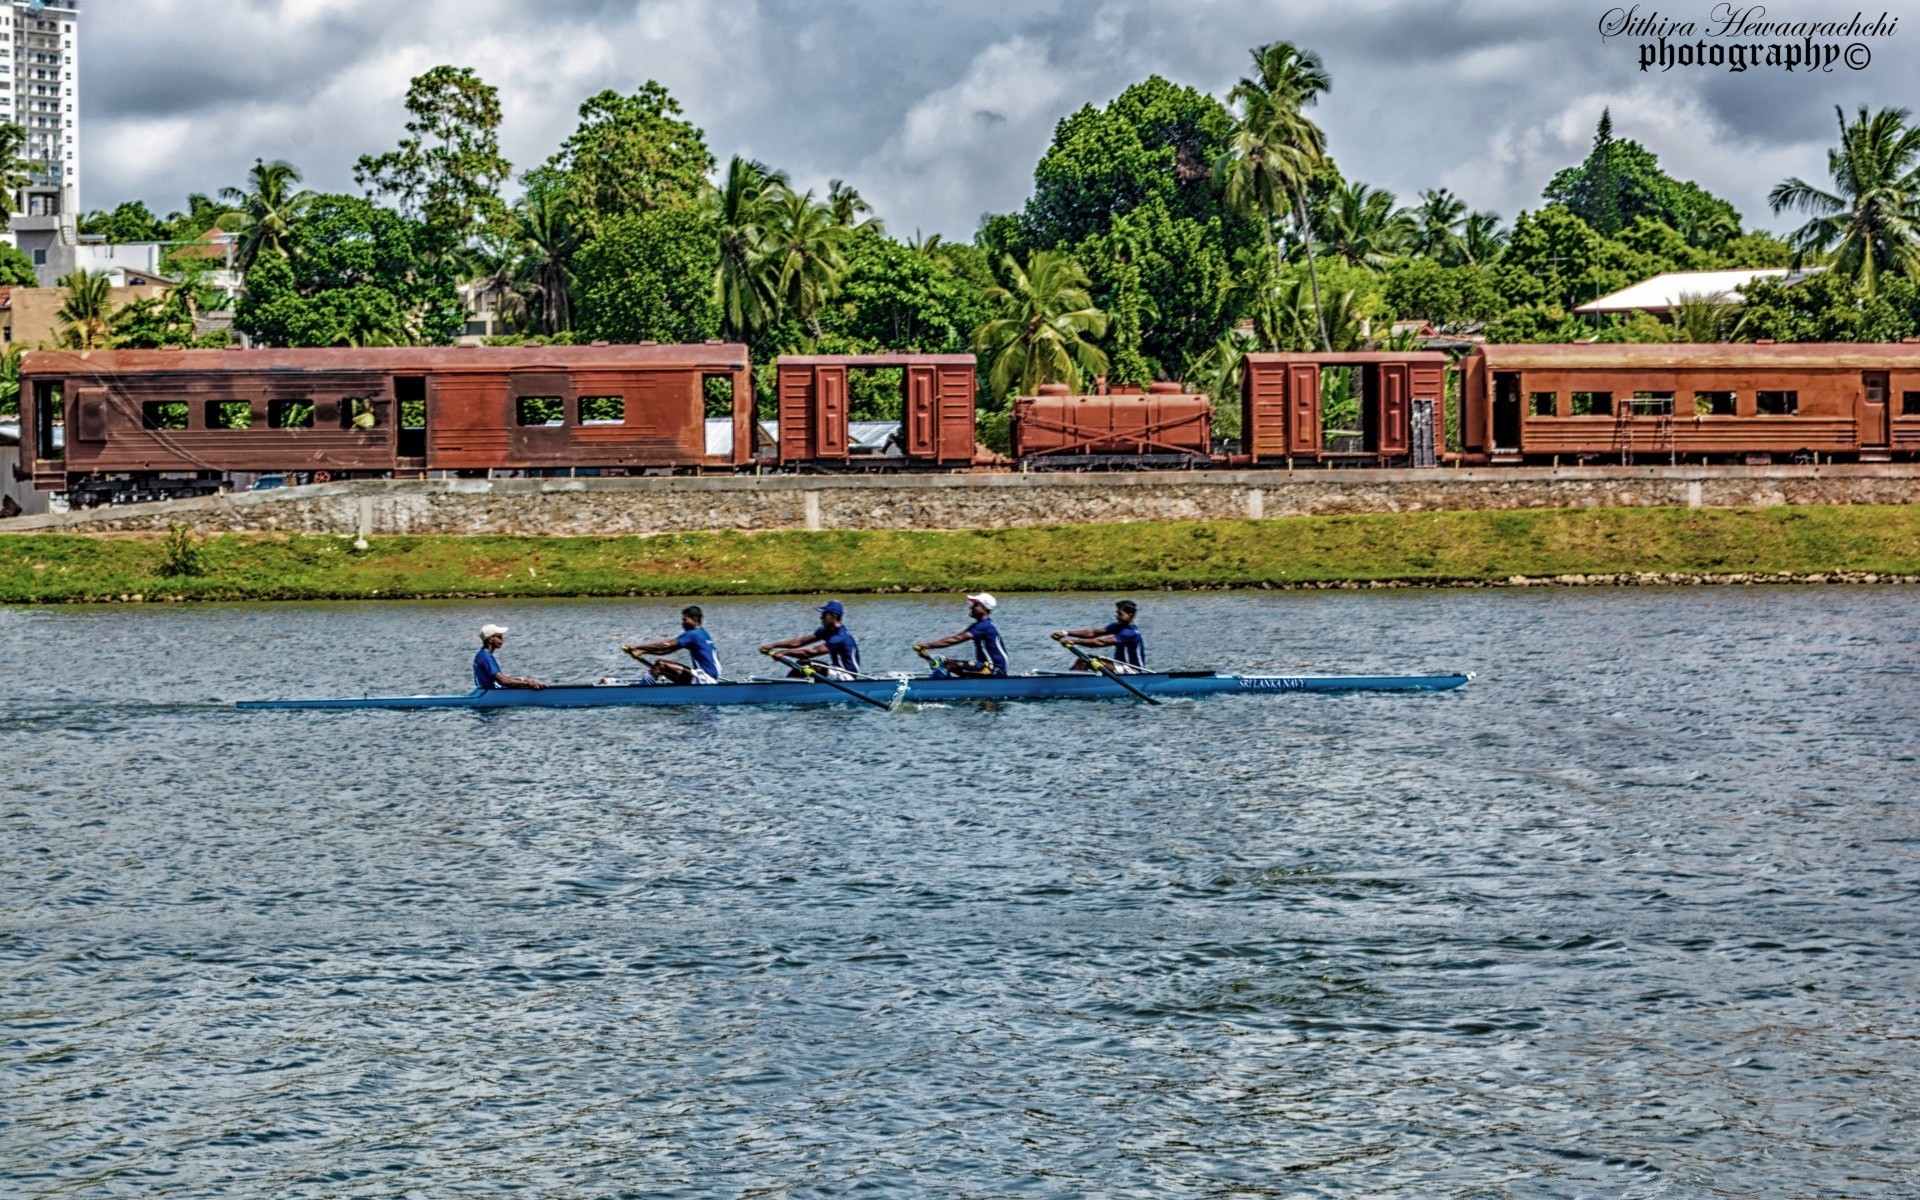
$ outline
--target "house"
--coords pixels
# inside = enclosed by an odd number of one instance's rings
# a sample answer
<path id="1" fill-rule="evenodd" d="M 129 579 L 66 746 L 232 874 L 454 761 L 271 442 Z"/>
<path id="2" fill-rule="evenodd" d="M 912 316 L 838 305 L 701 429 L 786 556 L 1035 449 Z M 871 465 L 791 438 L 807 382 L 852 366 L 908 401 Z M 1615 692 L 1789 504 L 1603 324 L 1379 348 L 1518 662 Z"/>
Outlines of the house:
<path id="1" fill-rule="evenodd" d="M 1798 270 L 1790 268 L 1738 269 L 1669 272 L 1654 276 L 1621 290 L 1576 307 L 1574 311 L 1581 314 L 1626 314 L 1638 311 L 1661 317 L 1667 316 L 1687 297 L 1720 297 L 1731 303 L 1740 304 L 1740 289 L 1759 279 L 1780 280 L 1792 286 L 1822 268 Z"/>

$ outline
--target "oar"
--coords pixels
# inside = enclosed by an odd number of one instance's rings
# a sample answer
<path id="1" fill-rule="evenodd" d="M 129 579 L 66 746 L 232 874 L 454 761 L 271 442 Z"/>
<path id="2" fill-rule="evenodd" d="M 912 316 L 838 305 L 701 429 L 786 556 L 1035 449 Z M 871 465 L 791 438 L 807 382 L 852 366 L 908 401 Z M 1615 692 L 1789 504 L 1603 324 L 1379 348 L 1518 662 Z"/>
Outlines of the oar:
<path id="1" fill-rule="evenodd" d="M 1088 655 L 1077 645 L 1062 639 L 1056 639 L 1080 660 L 1088 665 L 1089 669 L 1115 682 L 1149 705 L 1158 705 L 1159 701 L 1125 679 L 1123 675 L 1110 671 L 1102 660 Z"/>
<path id="2" fill-rule="evenodd" d="M 769 652 L 769 657 L 778 663 L 798 671 L 806 678 L 816 682 L 823 683 L 859 700 L 885 711 L 891 711 L 891 707 L 886 703 L 875 699 L 842 684 L 811 665 L 780 654 Z"/>

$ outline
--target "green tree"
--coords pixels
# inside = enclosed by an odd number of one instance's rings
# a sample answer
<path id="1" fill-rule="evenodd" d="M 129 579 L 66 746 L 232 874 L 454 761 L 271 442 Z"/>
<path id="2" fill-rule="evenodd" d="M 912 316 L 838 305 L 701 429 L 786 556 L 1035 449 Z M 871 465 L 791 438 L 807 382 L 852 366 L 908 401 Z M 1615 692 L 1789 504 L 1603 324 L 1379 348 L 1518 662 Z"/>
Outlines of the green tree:
<path id="1" fill-rule="evenodd" d="M 1383 267 L 1410 249 L 1418 232 L 1415 218 L 1397 207 L 1394 194 L 1357 182 L 1336 188 L 1317 215 L 1316 228 L 1326 254 L 1354 266 Z"/>
<path id="2" fill-rule="evenodd" d="M 1610 114 L 1604 110 L 1591 152 L 1582 164 L 1558 172 L 1542 192 L 1547 204 L 1565 206 L 1602 235 L 1611 237 L 1642 216 L 1681 231 L 1691 244 L 1712 248 L 1740 232 L 1738 214 L 1732 205 L 1688 181 L 1676 180 L 1661 169 L 1655 156 L 1632 140 L 1614 138 Z"/>
<path id="3" fill-rule="evenodd" d="M 37 275 L 30 257 L 12 245 L 0 243 L 0 286 L 29 287 L 38 287 Z"/>
<path id="4" fill-rule="evenodd" d="M 990 289 L 985 298 L 999 313 L 976 329 L 973 340 L 976 351 L 986 356 L 989 387 L 996 398 L 1004 398 L 1016 388 L 1021 395 L 1032 395 L 1042 383 L 1074 383 L 1107 370 L 1107 356 L 1093 343 L 1106 335 L 1107 315 L 1093 306 L 1086 272 L 1063 253 L 1036 250 L 1025 267 L 1008 257 L 1001 265 L 1007 284 Z"/>
<path id="5" fill-rule="evenodd" d="M 630 97 L 608 89 L 581 104 L 579 126 L 546 165 L 563 186 L 576 218 L 590 234 L 604 221 L 652 207 L 697 201 L 707 189 L 707 175 L 715 165 L 700 128 L 682 118 L 682 108 L 662 85 L 650 80 Z"/>
<path id="6" fill-rule="evenodd" d="M 79 233 L 104 236 L 108 242 L 117 244 L 160 241 L 163 236 L 163 228 L 159 221 L 143 202 L 136 200 L 122 203 L 110 212 L 96 211 L 85 215 L 78 224 Z"/>
<path id="7" fill-rule="evenodd" d="M 717 336 L 721 318 L 712 287 L 719 249 L 709 211 L 685 204 L 632 213 L 608 221 L 574 258 L 573 268 L 578 280 L 580 333 L 587 338 L 620 342 L 699 342 Z"/>
<path id="8" fill-rule="evenodd" d="M 1920 285 L 1904 276 L 1887 275 L 1871 296 L 1843 274 L 1827 270 L 1799 280 L 1767 278 L 1753 280 L 1741 289 L 1744 300 L 1743 334 L 1750 338 L 1789 342 L 1893 342 L 1920 335 Z"/>
<path id="9" fill-rule="evenodd" d="M 1745 317 L 1740 303 L 1723 293 L 1681 293 L 1670 315 L 1669 340 L 1682 343 L 1722 343 L 1741 340 Z"/>
<path id="10" fill-rule="evenodd" d="M 562 181 L 543 168 L 526 174 L 526 191 L 514 210 L 519 247 L 520 285 L 537 312 L 541 332 L 549 337 L 572 329 L 573 259 L 582 244 L 582 235 Z"/>
<path id="11" fill-rule="evenodd" d="M 1464 253 L 1463 229 L 1467 218 L 1467 206 L 1447 188 L 1427 190 L 1420 194 L 1420 204 L 1413 209 L 1412 216 L 1416 224 L 1408 248 L 1409 252 L 1444 262 L 1458 261 Z"/>
<path id="12" fill-rule="evenodd" d="M 851 239 L 846 258 L 846 269 L 837 299 L 822 311 L 821 320 L 826 336 L 858 352 L 909 349 L 932 353 L 966 353 L 971 332 L 992 315 L 982 297 L 982 288 L 962 275 L 955 257 L 933 255 L 877 235 Z"/>
<path id="13" fill-rule="evenodd" d="M 113 308 L 110 277 L 107 273 L 84 270 L 74 271 L 60 280 L 58 285 L 66 291 L 56 315 L 63 325 L 59 341 L 62 346 L 74 349 L 94 349 L 108 346 L 110 338 L 110 320 Z"/>
<path id="14" fill-rule="evenodd" d="M 220 197 L 232 207 L 223 225 L 240 238 L 234 266 L 243 274 L 247 273 L 263 250 L 284 254 L 290 227 L 305 214 L 316 199 L 315 193 L 295 187 L 303 178 L 297 169 L 285 161 L 266 162 L 258 159 L 250 171 L 247 188 L 223 188 Z"/>
<path id="15" fill-rule="evenodd" d="M 769 269 L 768 235 L 777 202 L 786 194 L 786 177 L 758 162 L 734 156 L 721 186 L 707 198 L 718 243 L 718 258 L 713 285 L 714 300 L 720 312 L 723 335 L 737 341 L 749 342 L 774 322 L 778 302 Z"/>
<path id="16" fill-rule="evenodd" d="M 193 286 L 177 286 L 168 289 L 163 295 L 132 301 L 120 307 L 108 320 L 112 346 L 123 348 L 207 347 L 227 345 L 230 339 L 224 330 L 216 330 L 204 335 L 198 333 L 196 323 L 197 306 Z"/>
<path id="17" fill-rule="evenodd" d="M 1497 317 L 1506 308 L 1489 270 L 1470 264 L 1445 266 L 1429 257 L 1408 257 L 1395 263 L 1385 272 L 1383 298 L 1388 312 L 1397 319 L 1423 319 L 1442 327 L 1456 327 Z"/>
<path id="18" fill-rule="evenodd" d="M 1792 234 L 1792 245 L 1801 253 L 1830 254 L 1833 270 L 1856 282 L 1869 297 L 1876 293 L 1885 274 L 1920 276 L 1920 129 L 1909 124 L 1907 109 L 1883 109 L 1872 113 L 1863 105 L 1851 125 L 1836 105 L 1841 144 L 1827 154 L 1834 190 L 1826 191 L 1793 177 L 1776 186 L 1768 196 L 1773 212 L 1795 210 L 1812 214 L 1812 218 Z"/>
<path id="19" fill-rule="evenodd" d="M 821 331 L 816 317 L 821 307 L 836 295 L 845 265 L 845 249 L 851 230 L 835 222 L 829 207 L 815 200 L 811 191 L 799 194 L 788 188 L 772 199 L 763 236 L 767 275 L 775 301 L 817 337 Z"/>
<path id="20" fill-rule="evenodd" d="M 21 156 L 26 143 L 26 132 L 20 125 L 10 122 L 0 123 L 0 229 L 10 228 L 11 217 L 17 212 L 17 198 L 21 189 L 35 182 L 38 168 L 30 161 Z"/>
<path id="21" fill-rule="evenodd" d="M 1494 275 L 1504 299 L 1514 308 L 1536 305 L 1567 310 L 1664 270 L 1661 262 L 1600 234 L 1569 209 L 1555 205 L 1533 213 L 1521 213 Z"/>
<path id="22" fill-rule="evenodd" d="M 863 198 L 857 189 L 839 179 L 830 180 L 826 204 L 834 222 L 839 225 L 854 229 L 871 231 L 877 234 L 885 234 L 884 222 L 872 215 L 874 211 L 870 203 Z"/>
<path id="23" fill-rule="evenodd" d="M 185 242 L 197 239 L 220 224 L 230 211 L 229 207 L 204 194 L 192 193 L 187 196 L 187 210 L 171 212 L 159 225 L 160 240 L 175 242 Z"/>
<path id="24" fill-rule="evenodd" d="M 487 84 L 472 69 L 440 65 L 412 79 L 406 98 L 408 136 L 391 152 L 359 158 L 354 179 L 374 196 L 391 196 L 405 215 L 424 224 L 438 249 L 449 254 L 485 231 L 504 231 L 509 220 L 498 190 L 511 175 L 511 164 L 499 153 L 498 130 L 502 116 L 497 89 Z"/>
<path id="25" fill-rule="evenodd" d="M 1330 329 L 1320 310 L 1319 285 L 1305 198 L 1307 184 L 1325 162 L 1324 134 L 1303 112 L 1330 88 L 1330 77 L 1316 55 L 1285 42 L 1276 42 L 1253 50 L 1256 75 L 1242 78 L 1228 96 L 1241 109 L 1228 146 L 1215 168 L 1228 207 L 1258 220 L 1277 266 L 1280 254 L 1272 235 L 1274 221 L 1291 206 L 1306 256 L 1311 291 L 1323 348 L 1331 348 Z"/>
<path id="26" fill-rule="evenodd" d="M 450 343 L 465 322 L 450 266 L 432 231 L 396 212 L 355 196 L 317 195 L 288 227 L 284 252 L 269 249 L 259 255 L 247 277 L 247 289 L 236 309 L 235 326 L 263 345 L 313 346 Z"/>
<path id="27" fill-rule="evenodd" d="M 1471 213 L 1465 220 L 1461 238 L 1461 261 L 1470 264 L 1489 265 L 1496 261 L 1503 253 L 1511 232 L 1501 229 L 1498 214 L 1491 211 Z"/>

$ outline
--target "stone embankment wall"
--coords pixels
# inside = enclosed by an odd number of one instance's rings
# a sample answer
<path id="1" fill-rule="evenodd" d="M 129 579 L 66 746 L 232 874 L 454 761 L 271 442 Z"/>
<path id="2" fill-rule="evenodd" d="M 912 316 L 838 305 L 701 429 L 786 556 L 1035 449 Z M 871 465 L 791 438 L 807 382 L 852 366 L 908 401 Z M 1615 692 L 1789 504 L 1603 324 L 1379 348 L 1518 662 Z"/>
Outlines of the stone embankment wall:
<path id="1" fill-rule="evenodd" d="M 157 532 L 178 522 L 205 532 L 294 532 L 373 536 L 403 534 L 609 535 L 726 530 L 938 530 L 1153 520 L 1215 519 L 1419 511 L 1633 506 L 1732 507 L 1801 504 L 1905 504 L 1920 501 L 1920 469 L 1911 464 L 1818 466 L 1280 471 L 1111 473 L 359 481 L 2 520 L 0 531 Z"/>

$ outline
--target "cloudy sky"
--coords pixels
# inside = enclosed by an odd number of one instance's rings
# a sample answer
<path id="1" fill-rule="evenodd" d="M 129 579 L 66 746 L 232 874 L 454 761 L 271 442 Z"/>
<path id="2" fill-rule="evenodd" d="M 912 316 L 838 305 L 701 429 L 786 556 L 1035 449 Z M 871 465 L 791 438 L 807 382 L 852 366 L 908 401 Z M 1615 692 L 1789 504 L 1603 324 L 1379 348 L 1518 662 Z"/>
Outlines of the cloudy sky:
<path id="1" fill-rule="evenodd" d="M 1287 38 L 1321 53 L 1334 83 L 1317 112 L 1345 173 L 1403 195 L 1439 184 L 1504 215 L 1534 205 L 1550 173 L 1583 157 L 1602 106 L 1612 106 L 1616 131 L 1648 145 L 1669 169 L 1731 200 L 1754 225 L 1782 226 L 1765 212 L 1765 190 L 1790 173 L 1824 180 L 1824 149 L 1834 141 L 1833 105 L 1902 104 L 1920 65 L 1920 11 L 1890 38 L 1870 40 L 1871 67 L 1820 74 L 1690 69 L 1641 74 L 1634 36 L 1602 40 L 1597 27 L 1611 0 L 1035 0 L 1017 4 L 917 0 L 85 0 L 82 19 L 83 206 L 94 209 L 138 197 L 164 215 L 187 194 L 238 182 L 255 156 L 293 160 L 315 189 L 352 190 L 351 166 L 358 154 L 390 148 L 401 133 L 409 77 L 440 62 L 471 66 L 503 92 L 503 149 L 518 168 L 542 161 L 573 126 L 582 97 L 656 78 L 678 97 L 721 161 L 736 152 L 783 167 L 805 186 L 843 177 L 860 188 L 894 229 L 970 237 L 982 213 L 1018 208 L 1030 191 L 1032 169 L 1059 118 L 1154 73 L 1222 96 L 1248 65 L 1248 46 Z M 1851 18 L 1850 4 L 1776 0 L 1772 19 Z M 1718 0 L 1670 0 L 1662 15 L 1705 23 Z"/>

